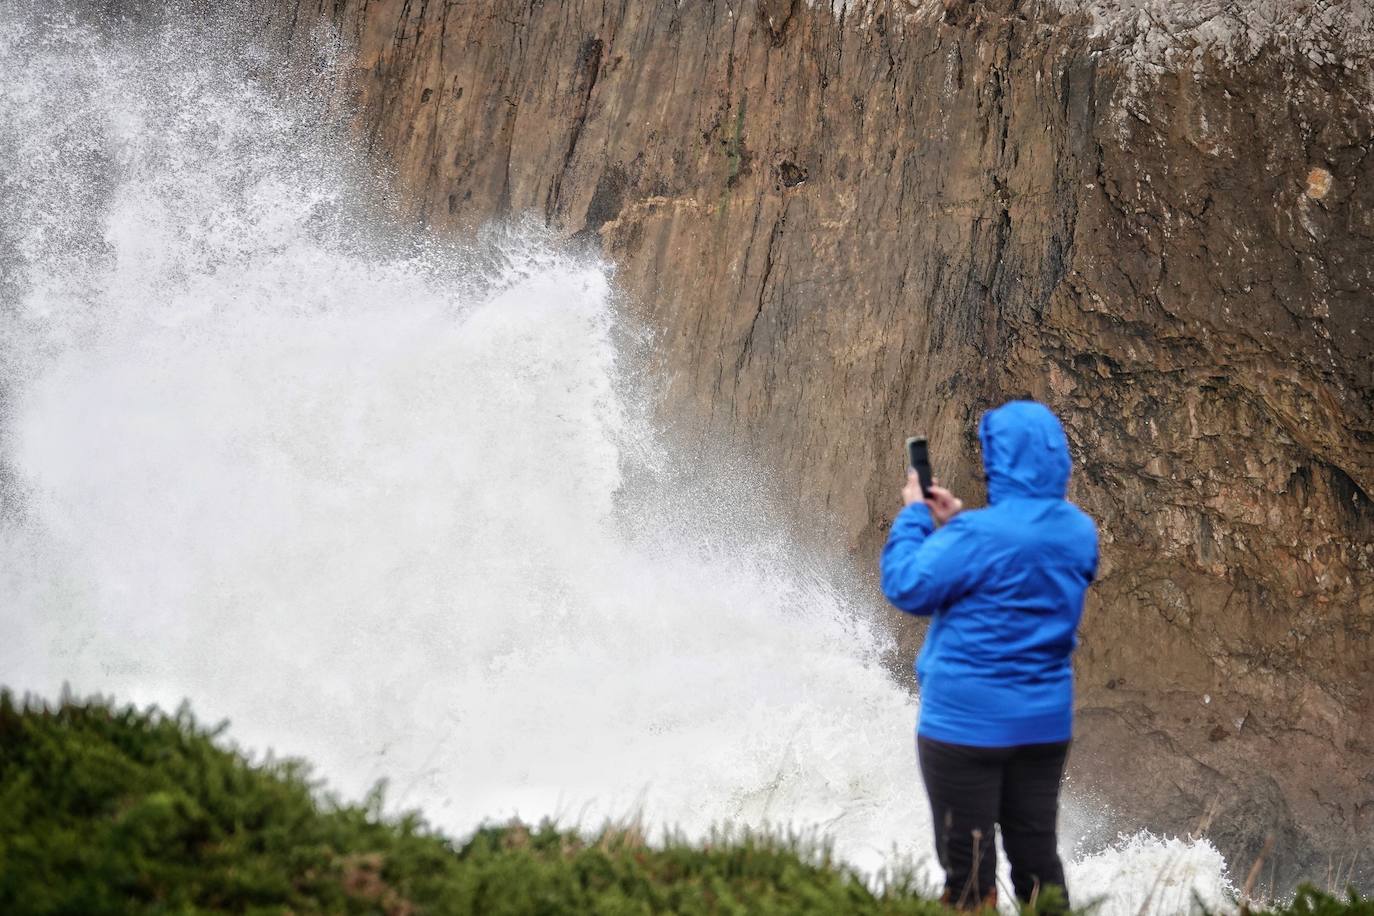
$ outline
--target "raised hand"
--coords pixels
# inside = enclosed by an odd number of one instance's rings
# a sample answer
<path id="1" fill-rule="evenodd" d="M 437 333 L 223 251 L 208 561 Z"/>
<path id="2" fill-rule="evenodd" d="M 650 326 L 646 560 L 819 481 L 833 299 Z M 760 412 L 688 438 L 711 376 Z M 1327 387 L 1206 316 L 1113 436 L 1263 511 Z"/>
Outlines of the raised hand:
<path id="1" fill-rule="evenodd" d="M 922 493 L 919 478 L 915 470 L 909 470 L 906 483 L 902 490 L 904 506 L 919 502 L 926 505 L 937 523 L 943 524 L 963 509 L 963 503 L 948 490 L 938 485 L 938 478 L 933 479 L 928 499 Z"/>

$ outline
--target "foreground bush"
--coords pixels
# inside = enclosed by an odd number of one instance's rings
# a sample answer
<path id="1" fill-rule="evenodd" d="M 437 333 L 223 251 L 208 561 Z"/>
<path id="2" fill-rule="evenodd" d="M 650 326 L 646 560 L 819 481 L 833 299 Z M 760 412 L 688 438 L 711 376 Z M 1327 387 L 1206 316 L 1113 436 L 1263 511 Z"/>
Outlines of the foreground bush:
<path id="1" fill-rule="evenodd" d="M 171 716 L 93 701 L 66 700 L 57 708 L 19 703 L 0 690 L 0 913 L 194 913 L 198 912 L 426 914 L 687 913 L 879 913 L 944 914 L 946 910 L 900 881 L 876 895 L 851 871 L 804 845 L 748 835 L 726 842 L 648 847 L 634 830 L 610 830 L 591 840 L 544 825 L 534 830 L 518 825 L 480 829 L 461 848 L 427 829 L 417 817 L 384 818 L 378 792 L 362 805 L 342 804 L 323 795 L 299 761 L 251 762 L 215 742 L 220 730 L 200 728 L 186 708 Z M 1307 916 L 1374 915 L 1374 904 L 1304 892 L 1287 912 Z"/>

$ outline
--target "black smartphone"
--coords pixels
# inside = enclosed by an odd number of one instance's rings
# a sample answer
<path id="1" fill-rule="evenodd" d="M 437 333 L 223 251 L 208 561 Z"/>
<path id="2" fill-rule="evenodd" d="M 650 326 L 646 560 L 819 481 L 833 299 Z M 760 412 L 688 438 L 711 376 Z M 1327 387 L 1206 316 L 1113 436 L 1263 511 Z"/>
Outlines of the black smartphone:
<path id="1" fill-rule="evenodd" d="M 923 437 L 911 437 L 906 440 L 906 447 L 908 466 L 917 472 L 923 495 L 929 499 L 932 480 L 932 471 L 929 459 L 927 440 Z"/>

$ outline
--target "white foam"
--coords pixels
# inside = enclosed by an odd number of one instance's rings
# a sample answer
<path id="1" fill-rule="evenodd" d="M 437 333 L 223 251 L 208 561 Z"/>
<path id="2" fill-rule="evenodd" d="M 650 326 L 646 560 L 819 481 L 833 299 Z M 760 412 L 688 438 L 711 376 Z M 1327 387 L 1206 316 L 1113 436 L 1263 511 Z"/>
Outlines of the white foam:
<path id="1" fill-rule="evenodd" d="M 555 253 L 534 231 L 500 232 L 464 248 L 376 227 L 320 99 L 281 102 L 242 74 L 260 53 L 178 21 L 98 30 L 59 7 L 33 0 L 0 33 L 0 132 L 3 188 L 4 511 L 0 515 L 0 668 L 6 685 L 55 695 L 61 685 L 171 706 L 188 697 L 204 719 L 231 718 L 233 737 L 249 748 L 306 756 L 341 793 L 356 798 L 378 778 L 390 778 L 393 799 L 459 836 L 488 818 L 557 816 L 570 825 L 640 812 L 647 822 L 700 836 L 717 823 L 790 825 L 831 837 L 840 856 L 866 869 L 917 860 L 931 877 L 929 825 L 911 746 L 915 703 L 881 668 L 885 637 L 836 576 L 788 544 L 745 473 L 682 490 L 668 443 L 646 424 L 625 365 L 627 327 L 616 316 L 608 266 Z M 1208 888 L 1225 874 L 1206 843 L 1183 851 Z M 1111 879 L 1122 901 L 1145 899 L 1145 878 Z M 1118 855 L 1123 864 L 1154 849 L 1144 841 Z M 1101 871 L 1073 879 L 1090 895 Z"/>
<path id="2" fill-rule="evenodd" d="M 1102 916 L 1145 916 L 1193 913 L 1227 913 L 1235 910 L 1236 890 L 1228 878 L 1226 864 L 1220 854 L 1209 842 L 1161 837 L 1143 831 L 1130 835 L 1124 835 L 1104 850 L 1080 858 L 1066 865 L 1066 877 L 1071 887 L 1084 889 L 1075 904 L 1098 903 L 1094 912 Z"/>

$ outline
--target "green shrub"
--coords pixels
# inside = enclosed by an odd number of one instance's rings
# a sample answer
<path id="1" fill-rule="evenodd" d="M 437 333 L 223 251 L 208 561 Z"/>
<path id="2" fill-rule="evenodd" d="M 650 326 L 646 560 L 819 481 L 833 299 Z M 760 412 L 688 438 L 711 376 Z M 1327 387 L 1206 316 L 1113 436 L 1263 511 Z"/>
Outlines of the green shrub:
<path id="1" fill-rule="evenodd" d="M 254 763 L 217 743 L 222 728 L 203 729 L 185 706 L 174 715 L 67 698 L 54 708 L 40 703 L 18 703 L 8 691 L 0 691 L 0 913 L 193 913 L 197 912 L 446 914 L 839 912 L 938 913 L 943 909 L 903 887 L 874 895 L 857 876 L 800 843 L 744 834 L 727 842 L 696 846 L 680 841 L 650 848 L 634 829 L 609 829 L 590 839 L 545 824 L 533 829 L 517 824 L 479 829 L 461 848 L 426 828 L 417 815 L 383 818 L 380 789 L 361 805 L 344 804 L 322 793 L 303 763 L 286 759 Z"/>
<path id="2" fill-rule="evenodd" d="M 345 804 L 323 793 L 304 764 L 289 759 L 252 762 L 216 741 L 224 728 L 201 728 L 184 705 L 175 715 L 117 706 L 105 700 L 18 703 L 8 691 L 0 691 L 0 914 L 235 913 L 478 914 L 767 914 L 771 913 L 944 914 L 946 908 L 919 895 L 910 876 L 899 876 L 876 893 L 853 871 L 833 861 L 824 845 L 746 832 L 720 834 L 701 844 L 675 840 L 649 846 L 636 828 L 609 828 L 589 838 L 548 824 L 483 827 L 459 847 L 427 828 L 417 815 L 385 818 L 380 788 L 361 805 Z M 1374 903 L 1353 897 L 1346 903 L 1307 888 L 1283 913 L 1293 916 L 1374 915 Z"/>
<path id="3" fill-rule="evenodd" d="M 1281 909 L 1270 911 L 1277 916 L 1335 916 L 1374 916 L 1374 899 L 1360 897 L 1353 889 L 1348 891 L 1346 900 L 1341 900 L 1321 891 L 1310 885 L 1303 885 L 1297 891 L 1294 901 Z"/>

